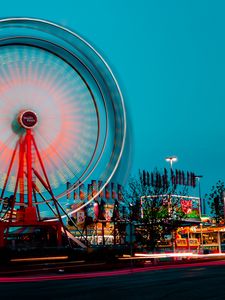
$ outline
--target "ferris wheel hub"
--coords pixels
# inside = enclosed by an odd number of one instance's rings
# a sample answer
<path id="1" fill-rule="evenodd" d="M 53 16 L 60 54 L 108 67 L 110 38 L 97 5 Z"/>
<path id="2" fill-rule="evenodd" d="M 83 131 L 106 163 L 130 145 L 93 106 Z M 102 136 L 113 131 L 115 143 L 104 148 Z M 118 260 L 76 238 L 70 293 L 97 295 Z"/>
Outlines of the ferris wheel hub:
<path id="1" fill-rule="evenodd" d="M 26 129 L 30 129 L 34 128 L 37 124 L 38 123 L 38 119 L 37 114 L 33 111 L 29 110 L 25 110 L 25 111 L 20 112 L 18 117 L 18 121 L 21 126 Z"/>

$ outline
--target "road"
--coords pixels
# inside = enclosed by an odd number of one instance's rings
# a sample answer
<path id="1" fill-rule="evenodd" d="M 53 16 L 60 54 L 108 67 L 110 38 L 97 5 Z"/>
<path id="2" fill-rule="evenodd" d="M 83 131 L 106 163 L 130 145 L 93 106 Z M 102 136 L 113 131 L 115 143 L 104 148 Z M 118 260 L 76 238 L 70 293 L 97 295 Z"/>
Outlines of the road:
<path id="1" fill-rule="evenodd" d="M 172 266 L 160 269 L 156 268 L 150 268 L 145 272 L 134 272 L 134 270 L 108 272 L 98 273 L 92 278 L 83 278 L 80 274 L 77 278 L 71 279 L 62 279 L 67 274 L 58 276 L 61 280 L 53 280 L 49 275 L 50 280 L 32 282 L 28 282 L 0 283 L 0 291 L 1 299 L 41 299 L 90 299 L 107 300 L 112 299 L 116 300 L 133 299 L 167 299 L 186 299 L 195 300 L 208 299 L 212 300 L 217 299 L 225 299 L 225 261 L 219 261 L 211 263 L 204 263 L 181 266 L 174 268 Z"/>

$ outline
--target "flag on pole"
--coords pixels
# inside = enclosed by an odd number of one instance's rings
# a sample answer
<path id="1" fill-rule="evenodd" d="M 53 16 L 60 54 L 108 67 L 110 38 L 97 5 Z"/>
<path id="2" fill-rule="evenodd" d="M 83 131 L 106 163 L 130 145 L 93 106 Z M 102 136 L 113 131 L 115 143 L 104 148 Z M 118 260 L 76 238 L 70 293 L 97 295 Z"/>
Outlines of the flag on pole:
<path id="1" fill-rule="evenodd" d="M 111 197 L 112 199 L 116 199 L 117 197 L 115 189 L 115 183 L 112 182 L 111 185 Z"/>
<path id="2" fill-rule="evenodd" d="M 80 200 L 85 200 L 85 199 L 84 184 L 81 184 L 79 188 L 79 196 Z"/>
<path id="3" fill-rule="evenodd" d="M 106 199 L 110 199 L 110 188 L 108 183 L 105 188 L 105 197 Z"/>
<path id="4" fill-rule="evenodd" d="M 66 192 L 67 199 L 70 199 L 71 194 L 70 193 L 71 184 L 72 183 L 68 182 L 66 184 L 67 194 Z"/>
<path id="5" fill-rule="evenodd" d="M 87 193 L 87 198 L 89 201 L 92 197 L 92 184 L 88 184 Z"/>
<path id="6" fill-rule="evenodd" d="M 98 191 L 100 191 L 102 186 L 102 181 L 98 181 Z M 99 195 L 100 198 L 103 198 L 104 196 L 104 194 L 102 190 Z"/>
<path id="7" fill-rule="evenodd" d="M 96 180 L 92 180 L 91 184 L 92 186 L 92 197 L 95 197 L 97 193 L 97 184 Z"/>
<path id="8" fill-rule="evenodd" d="M 78 199 L 78 192 L 76 188 L 73 193 L 73 199 L 76 200 Z"/>
<path id="9" fill-rule="evenodd" d="M 117 188 L 118 198 L 119 201 L 123 200 L 122 186 L 123 185 L 117 184 Z"/>

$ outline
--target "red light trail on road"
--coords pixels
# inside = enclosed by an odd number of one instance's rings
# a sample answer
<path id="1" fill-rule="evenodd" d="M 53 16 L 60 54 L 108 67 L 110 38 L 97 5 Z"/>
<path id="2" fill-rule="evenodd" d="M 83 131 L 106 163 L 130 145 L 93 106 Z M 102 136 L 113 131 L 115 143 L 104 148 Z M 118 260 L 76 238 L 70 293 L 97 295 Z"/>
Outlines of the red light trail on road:
<path id="1" fill-rule="evenodd" d="M 28 276 L 23 276 L 15 278 L 9 277 L 0 277 L 0 282 L 4 283 L 8 282 L 9 283 L 14 283 L 35 282 L 64 280 L 83 279 L 102 277 L 118 276 L 125 275 L 131 275 L 135 273 L 140 273 L 153 271 L 173 269 L 192 268 L 198 267 L 217 266 L 225 266 L 225 261 L 210 261 L 206 262 L 202 262 L 188 263 L 176 265 L 152 266 L 141 268 L 126 268 L 128 269 L 109 271 L 95 272 L 76 274 L 71 274 L 49 275 L 32 277 Z"/>

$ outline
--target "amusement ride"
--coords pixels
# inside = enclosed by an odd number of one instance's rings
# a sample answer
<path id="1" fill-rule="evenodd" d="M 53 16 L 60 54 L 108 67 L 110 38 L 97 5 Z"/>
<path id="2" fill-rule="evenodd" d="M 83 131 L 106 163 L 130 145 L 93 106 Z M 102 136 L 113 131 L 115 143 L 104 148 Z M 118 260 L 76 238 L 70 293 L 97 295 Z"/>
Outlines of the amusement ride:
<path id="1" fill-rule="evenodd" d="M 62 239 L 67 240 L 69 246 L 72 241 L 81 245 L 78 239 L 70 233 L 66 225 L 65 219 L 69 220 L 74 223 L 73 215 L 94 201 L 113 177 L 121 158 L 124 146 L 126 133 L 126 119 L 123 99 L 117 82 L 112 72 L 106 63 L 96 50 L 83 39 L 73 32 L 58 25 L 42 20 L 23 18 L 0 19 L 0 172 L 0 247 L 5 247 L 10 241 L 10 234 L 14 228 L 39 228 L 41 240 L 45 236 L 58 246 L 62 245 Z M 103 183 L 95 194 L 83 195 L 86 200 L 78 207 L 68 206 L 66 196 L 89 182 L 91 178 L 95 178 Z"/>

